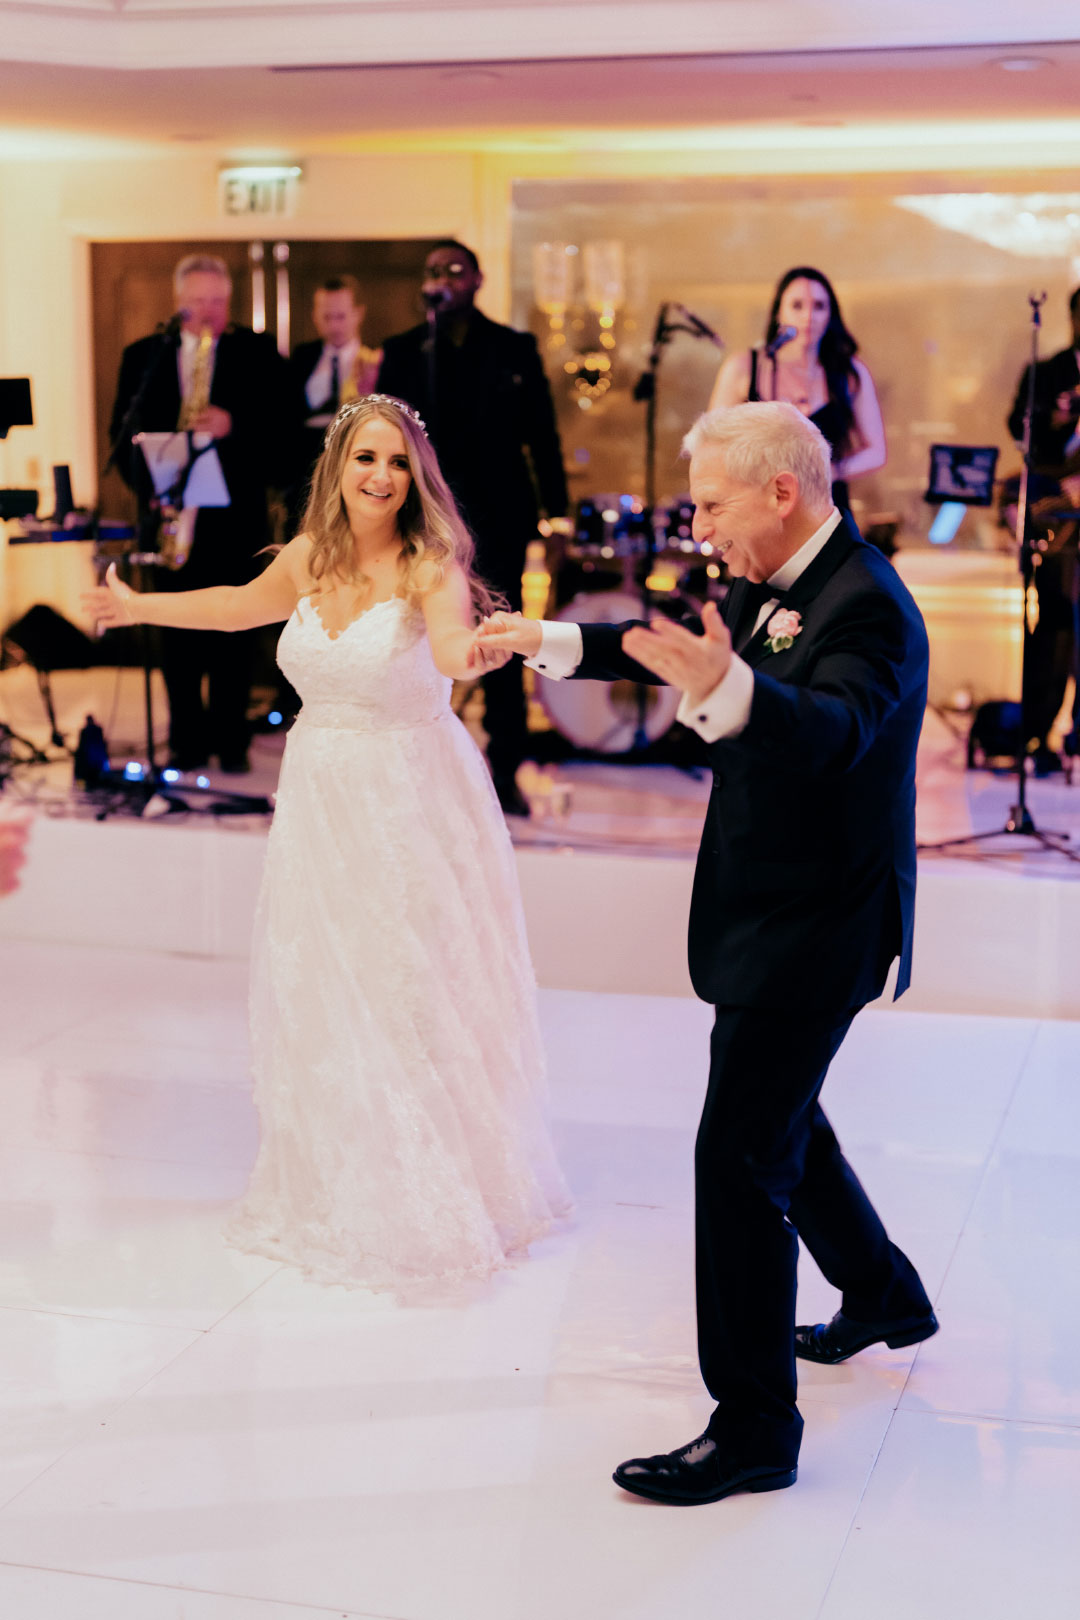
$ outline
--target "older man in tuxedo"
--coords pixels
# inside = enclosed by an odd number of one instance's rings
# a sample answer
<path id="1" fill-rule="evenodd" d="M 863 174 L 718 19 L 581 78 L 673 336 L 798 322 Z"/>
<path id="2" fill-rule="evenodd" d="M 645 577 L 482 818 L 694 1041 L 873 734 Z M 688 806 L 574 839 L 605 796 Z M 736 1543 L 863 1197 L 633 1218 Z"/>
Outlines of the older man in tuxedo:
<path id="1" fill-rule="evenodd" d="M 716 1407 L 703 1436 L 669 1453 L 629 1460 L 613 1476 L 628 1492 L 687 1505 L 794 1484 L 802 1427 L 796 1401 L 796 1357 L 833 1364 L 876 1342 L 910 1346 L 938 1329 L 929 1299 L 911 1263 L 891 1241 L 841 1149 L 818 1100 L 826 1072 L 859 1008 L 882 992 L 892 960 L 899 956 L 898 996 L 909 983 L 915 883 L 915 754 L 926 698 L 928 648 L 919 610 L 890 565 L 831 504 L 829 448 L 817 429 L 791 405 L 757 403 L 703 415 L 687 435 L 696 535 L 724 559 L 735 581 L 721 613 L 709 603 L 699 624 L 539 625 L 497 614 L 484 630 L 494 644 L 520 652 L 545 676 L 662 681 L 683 690 L 680 716 L 704 741 L 714 780 L 699 853 L 689 928 L 690 967 L 696 993 L 715 1007 L 709 1085 L 696 1147 L 698 1339 L 702 1374 Z M 831 1323 L 795 1327 L 796 1262 L 799 1237 L 843 1299 Z"/>
<path id="2" fill-rule="evenodd" d="M 184 590 L 249 581 L 259 571 L 258 553 L 269 543 L 268 487 L 279 480 L 289 422 L 284 364 L 270 336 L 230 322 L 232 283 L 227 265 L 217 256 L 192 253 L 177 263 L 173 290 L 183 316 L 180 328 L 144 337 L 124 349 L 110 429 L 118 470 L 139 498 L 141 526 L 148 545 L 156 536 L 161 513 L 143 459 L 134 442 L 136 432 L 188 430 L 194 452 L 213 447 L 219 460 L 230 504 L 192 511 L 191 545 L 181 568 L 158 570 L 157 590 Z M 170 763 L 181 770 L 196 769 L 216 753 L 225 772 L 248 770 L 249 726 L 246 722 L 255 634 L 166 630 L 161 633 L 162 665 L 169 701 Z M 194 415 L 188 408 L 194 397 L 209 390 Z M 201 690 L 207 677 L 207 701 Z"/>

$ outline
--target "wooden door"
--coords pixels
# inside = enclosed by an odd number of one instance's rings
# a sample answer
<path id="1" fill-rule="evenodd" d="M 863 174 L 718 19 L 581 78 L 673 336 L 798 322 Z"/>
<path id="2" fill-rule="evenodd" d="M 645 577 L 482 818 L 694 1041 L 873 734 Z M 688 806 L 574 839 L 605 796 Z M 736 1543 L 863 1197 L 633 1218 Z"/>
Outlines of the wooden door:
<path id="1" fill-rule="evenodd" d="M 97 464 L 103 468 L 109 453 L 108 431 L 123 348 L 168 319 L 176 306 L 171 277 L 177 261 L 192 252 L 216 254 L 228 264 L 234 281 L 232 315 L 238 325 L 252 323 L 252 280 L 249 242 L 233 241 L 112 242 L 91 244 L 93 343 Z M 288 271 L 291 345 L 316 337 L 311 310 L 315 289 L 325 278 L 350 273 L 359 280 L 367 310 L 362 339 L 375 347 L 387 336 L 417 323 L 422 314 L 419 293 L 422 266 L 433 239 L 410 240 L 306 240 L 289 243 Z M 135 502 L 117 473 L 112 471 L 100 480 L 99 509 L 104 517 L 131 520 L 135 515 Z M 276 292 L 273 242 L 265 241 L 262 263 L 265 277 L 266 329 L 276 335 Z"/>

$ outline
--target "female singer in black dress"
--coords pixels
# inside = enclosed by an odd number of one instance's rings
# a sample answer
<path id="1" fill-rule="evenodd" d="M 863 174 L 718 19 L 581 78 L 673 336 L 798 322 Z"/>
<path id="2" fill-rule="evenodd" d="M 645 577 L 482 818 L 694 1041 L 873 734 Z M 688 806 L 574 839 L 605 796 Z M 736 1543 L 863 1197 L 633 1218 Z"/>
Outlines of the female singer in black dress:
<path id="1" fill-rule="evenodd" d="M 820 429 L 833 450 L 833 499 L 840 508 L 848 506 L 848 479 L 884 466 L 887 455 L 884 428 L 873 380 L 866 366 L 856 357 L 857 343 L 844 324 L 834 290 L 823 272 L 801 265 L 788 270 L 779 281 L 771 304 L 764 345 L 730 355 L 720 368 L 710 401 L 710 410 L 756 400 L 784 400 L 796 406 Z M 776 343 L 785 329 L 795 335 Z"/>

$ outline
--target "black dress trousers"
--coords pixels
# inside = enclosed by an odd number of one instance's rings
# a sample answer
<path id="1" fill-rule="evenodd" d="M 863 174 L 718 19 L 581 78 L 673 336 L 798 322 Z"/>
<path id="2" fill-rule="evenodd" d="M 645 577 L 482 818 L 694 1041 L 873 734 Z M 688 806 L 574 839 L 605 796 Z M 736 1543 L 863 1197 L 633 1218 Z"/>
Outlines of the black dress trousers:
<path id="1" fill-rule="evenodd" d="M 795 1465 L 801 1436 L 794 1347 L 797 1254 L 800 1237 L 830 1283 L 842 1292 L 842 1309 L 857 1320 L 878 1321 L 923 1313 L 931 1306 L 911 1261 L 894 1245 L 846 1159 L 817 1100 L 825 1075 L 851 1024 L 853 1012 L 816 1014 L 797 1010 L 718 1007 L 712 1037 L 709 1085 L 696 1145 L 696 1228 L 699 1359 L 704 1380 L 717 1405 L 709 1431 L 748 1463 Z"/>

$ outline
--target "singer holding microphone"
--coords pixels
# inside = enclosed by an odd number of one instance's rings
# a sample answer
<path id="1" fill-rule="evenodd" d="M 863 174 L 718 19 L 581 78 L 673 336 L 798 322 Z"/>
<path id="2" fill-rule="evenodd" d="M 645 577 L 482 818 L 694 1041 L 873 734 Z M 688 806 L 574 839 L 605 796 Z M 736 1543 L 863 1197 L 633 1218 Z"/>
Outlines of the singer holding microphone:
<path id="1" fill-rule="evenodd" d="M 835 291 L 825 275 L 812 267 L 800 266 L 787 270 L 775 288 L 763 344 L 728 356 L 719 370 L 710 401 L 710 410 L 752 401 L 783 401 L 794 405 L 819 428 L 831 448 L 833 472 L 832 502 L 842 511 L 848 509 L 848 480 L 884 466 L 887 456 L 885 432 L 873 379 L 866 365 L 856 357 L 858 345 L 843 321 Z"/>
<path id="2" fill-rule="evenodd" d="M 377 389 L 411 405 L 425 421 L 441 467 L 475 541 L 477 571 L 515 610 L 520 608 L 526 545 L 536 536 L 539 517 L 562 518 L 569 498 L 551 394 L 534 336 L 489 320 L 474 304 L 484 278 L 476 255 L 465 244 L 449 239 L 436 243 L 427 254 L 420 290 L 427 318 L 420 325 L 386 340 Z M 527 747 L 526 706 L 519 660 L 483 676 L 488 761 L 499 800 L 506 815 L 528 816 L 531 810 L 515 779 Z"/>

